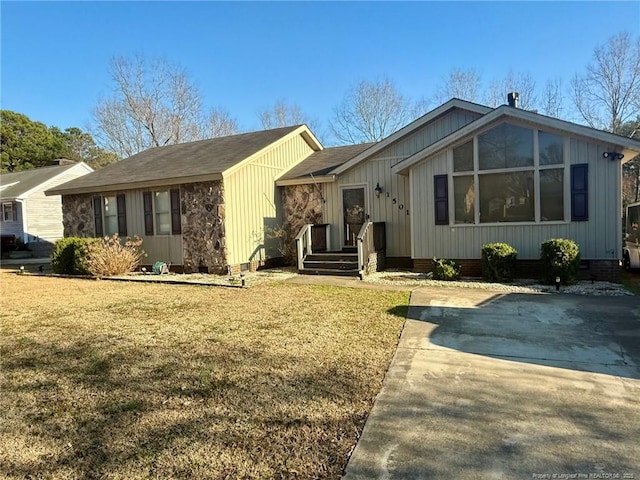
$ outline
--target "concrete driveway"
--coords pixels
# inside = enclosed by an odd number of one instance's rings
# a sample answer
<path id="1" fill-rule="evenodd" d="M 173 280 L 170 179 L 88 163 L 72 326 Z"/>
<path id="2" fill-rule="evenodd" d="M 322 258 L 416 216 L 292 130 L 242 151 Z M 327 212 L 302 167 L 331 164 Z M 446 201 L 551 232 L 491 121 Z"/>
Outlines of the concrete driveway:
<path id="1" fill-rule="evenodd" d="M 346 470 L 345 479 L 455 479 L 612 478 L 640 479 L 640 298 L 636 297 L 595 297 L 548 294 L 507 294 L 477 290 L 421 288 L 413 292 L 407 322 L 389 372 Z"/>

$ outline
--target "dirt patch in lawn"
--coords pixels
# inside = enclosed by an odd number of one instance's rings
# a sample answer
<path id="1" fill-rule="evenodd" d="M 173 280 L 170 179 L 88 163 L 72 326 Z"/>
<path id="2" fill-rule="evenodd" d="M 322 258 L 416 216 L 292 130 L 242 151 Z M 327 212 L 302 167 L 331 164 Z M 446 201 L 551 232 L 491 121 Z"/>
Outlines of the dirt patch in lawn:
<path id="1" fill-rule="evenodd" d="M 398 341 L 408 300 L 407 293 L 275 283 L 248 289 L 215 289 L 193 286 L 109 282 L 23 276 L 1 272 L 0 313 L 0 478 L 338 478 L 360 433 Z"/>

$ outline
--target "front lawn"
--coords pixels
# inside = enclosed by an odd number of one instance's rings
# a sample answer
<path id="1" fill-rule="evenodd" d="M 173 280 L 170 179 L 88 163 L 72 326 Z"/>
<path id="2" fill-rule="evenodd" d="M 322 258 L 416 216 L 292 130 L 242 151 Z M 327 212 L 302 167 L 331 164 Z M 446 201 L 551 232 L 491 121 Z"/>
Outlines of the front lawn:
<path id="1" fill-rule="evenodd" d="M 248 289 L 232 289 L 80 280 L 23 276 L 0 272 L 0 478 L 213 478 L 339 478 L 364 423 L 396 346 L 408 300 L 407 293 L 286 284 L 267 284 Z"/>

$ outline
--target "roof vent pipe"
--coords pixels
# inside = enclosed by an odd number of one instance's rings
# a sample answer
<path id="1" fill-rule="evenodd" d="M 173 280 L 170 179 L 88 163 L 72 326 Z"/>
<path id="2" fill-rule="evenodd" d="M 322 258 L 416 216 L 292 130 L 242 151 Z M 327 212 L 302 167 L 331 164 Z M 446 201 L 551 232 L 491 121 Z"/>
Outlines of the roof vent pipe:
<path id="1" fill-rule="evenodd" d="M 508 104 L 510 107 L 517 108 L 520 106 L 518 105 L 519 99 L 519 94 L 516 92 L 510 92 L 512 93 L 508 93 L 507 98 Z"/>

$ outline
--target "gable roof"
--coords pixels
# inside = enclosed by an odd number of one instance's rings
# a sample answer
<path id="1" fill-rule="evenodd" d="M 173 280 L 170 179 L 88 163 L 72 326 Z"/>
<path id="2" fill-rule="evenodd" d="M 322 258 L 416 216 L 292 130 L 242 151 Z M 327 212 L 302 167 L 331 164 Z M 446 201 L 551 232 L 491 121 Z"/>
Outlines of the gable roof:
<path id="1" fill-rule="evenodd" d="M 376 144 L 376 142 L 353 145 L 334 147 L 330 147 L 314 153 L 285 173 L 276 181 L 276 185 L 298 184 L 307 182 L 314 182 L 331 181 L 336 175 L 328 175 L 331 170 L 337 167 Z"/>
<path id="2" fill-rule="evenodd" d="M 480 129 L 494 122 L 504 119 L 514 119 L 565 132 L 578 136 L 614 145 L 623 150 L 622 152 L 628 160 L 640 152 L 640 141 L 566 121 L 513 107 L 504 104 L 480 118 L 470 123 L 440 140 L 398 163 L 392 167 L 392 173 L 406 174 L 412 166 L 428 157 L 436 154 L 464 138 L 472 135 Z"/>
<path id="3" fill-rule="evenodd" d="M 340 174 L 351 168 L 376 153 L 439 117 L 456 108 L 484 115 L 492 111 L 492 108 L 463 100 L 454 98 L 425 114 L 396 132 L 383 139 L 370 149 L 363 152 L 330 172 L 332 174 Z"/>
<path id="4" fill-rule="evenodd" d="M 62 194 L 98 192 L 107 189 L 113 190 L 161 186 L 200 181 L 221 179 L 223 173 L 249 159 L 273 144 L 290 136 L 300 134 L 315 151 L 323 148 L 305 125 L 298 125 L 179 144 L 151 148 L 77 179 L 50 190 L 46 194 Z"/>
<path id="5" fill-rule="evenodd" d="M 70 164 L 36 168 L 17 172 L 3 173 L 0 180 L 0 199 L 13 199 L 22 197 L 30 191 L 42 184 L 51 180 L 57 176 L 79 165 L 85 165 L 88 169 L 91 168 L 82 163 L 72 163 Z"/>

